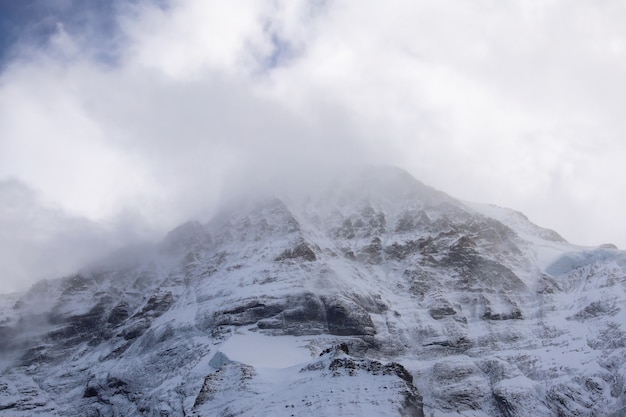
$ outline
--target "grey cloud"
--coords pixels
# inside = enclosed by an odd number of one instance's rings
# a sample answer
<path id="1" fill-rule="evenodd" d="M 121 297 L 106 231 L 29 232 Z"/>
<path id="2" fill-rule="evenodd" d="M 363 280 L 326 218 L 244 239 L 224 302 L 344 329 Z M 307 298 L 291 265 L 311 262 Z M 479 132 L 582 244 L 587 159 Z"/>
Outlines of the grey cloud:
<path id="1" fill-rule="evenodd" d="M 147 238 L 139 227 L 138 221 L 131 225 L 117 218 L 116 224 L 100 224 L 81 217 L 69 215 L 60 209 L 45 204 L 36 192 L 18 180 L 11 179 L 0 181 L 0 291 L 5 292 L 22 290 L 38 279 L 53 278 L 72 273 L 89 263 L 126 244 Z"/>

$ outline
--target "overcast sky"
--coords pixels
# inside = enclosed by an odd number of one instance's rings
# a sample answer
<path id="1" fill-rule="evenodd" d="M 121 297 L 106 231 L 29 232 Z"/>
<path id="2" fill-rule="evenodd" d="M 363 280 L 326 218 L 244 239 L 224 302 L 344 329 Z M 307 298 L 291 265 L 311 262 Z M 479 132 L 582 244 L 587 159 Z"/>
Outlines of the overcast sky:
<path id="1" fill-rule="evenodd" d="M 351 162 L 399 165 L 422 181 L 457 198 L 515 208 L 540 225 L 554 229 L 575 244 L 594 245 L 611 242 L 626 249 L 626 222 L 623 215 L 626 199 L 626 24 L 626 2 L 613 0 L 389 0 L 383 3 L 365 0 L 306 0 L 160 1 L 0 0 L 0 292 L 24 289 L 35 280 L 67 273 L 109 250 L 142 239 L 158 239 L 164 232 L 192 217 L 206 220 L 227 189 L 253 178 L 310 176 L 311 169 Z"/>

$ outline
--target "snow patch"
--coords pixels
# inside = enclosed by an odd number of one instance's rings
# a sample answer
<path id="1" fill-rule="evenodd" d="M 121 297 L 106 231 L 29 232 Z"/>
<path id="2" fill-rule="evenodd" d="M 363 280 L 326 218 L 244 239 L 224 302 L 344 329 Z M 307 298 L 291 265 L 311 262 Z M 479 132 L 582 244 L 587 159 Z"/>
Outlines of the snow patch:
<path id="1" fill-rule="evenodd" d="M 259 368 L 286 368 L 307 362 L 312 359 L 311 352 L 306 346 L 309 342 L 306 338 L 290 336 L 268 336 L 261 333 L 245 330 L 243 334 L 235 334 L 224 343 L 220 349 L 222 353 L 232 360 L 244 363 Z"/>

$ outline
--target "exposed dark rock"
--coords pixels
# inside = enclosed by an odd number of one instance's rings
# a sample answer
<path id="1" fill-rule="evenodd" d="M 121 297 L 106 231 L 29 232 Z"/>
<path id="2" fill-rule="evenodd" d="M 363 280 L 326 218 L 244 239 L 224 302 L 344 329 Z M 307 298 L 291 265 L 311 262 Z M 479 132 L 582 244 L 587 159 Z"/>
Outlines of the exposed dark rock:
<path id="1" fill-rule="evenodd" d="M 338 296 L 321 298 L 311 293 L 306 293 L 296 296 L 288 297 L 280 303 L 267 304 L 258 300 L 252 300 L 234 309 L 217 313 L 215 317 L 215 325 L 244 325 L 257 323 L 259 328 L 265 330 L 279 330 L 278 334 L 289 334 L 293 335 L 316 334 L 324 332 L 343 336 L 354 335 L 375 335 L 375 329 L 372 321 L 366 309 L 360 305 L 364 304 L 375 311 L 384 311 L 387 307 L 379 301 L 373 299 L 353 301 L 347 298 Z"/>
<path id="2" fill-rule="evenodd" d="M 429 275 L 427 271 L 418 266 L 413 268 L 405 270 L 403 273 L 403 276 L 406 280 L 409 286 L 410 293 L 420 297 L 422 299 L 432 288 L 437 286 L 437 282 L 434 278 Z"/>
<path id="3" fill-rule="evenodd" d="M 450 336 L 432 339 L 424 342 L 423 346 L 439 346 L 445 348 L 449 348 L 445 350 L 460 351 L 464 351 L 468 349 L 473 345 L 470 339 L 463 335 L 453 335 L 453 337 Z"/>
<path id="4" fill-rule="evenodd" d="M 312 262 L 317 259 L 315 253 L 306 243 L 302 242 L 295 247 L 284 251 L 274 260 L 278 261 L 303 259 L 301 260 Z"/>
<path id="5" fill-rule="evenodd" d="M 350 376 L 355 376 L 359 371 L 369 373 L 373 375 L 395 376 L 401 379 L 404 385 L 403 394 L 405 398 L 403 406 L 400 410 L 400 416 L 423 417 L 423 400 L 413 383 L 413 376 L 401 365 L 394 362 L 383 365 L 381 362 L 367 359 L 356 359 L 349 357 L 334 358 L 328 366 L 328 370 L 333 372 L 333 376 L 337 377 L 344 373 Z M 314 364 L 308 366 L 305 370 L 314 370 L 319 369 Z"/>
<path id="6" fill-rule="evenodd" d="M 214 314 L 215 325 L 221 326 L 224 325 L 231 325 L 240 326 L 254 324 L 261 320 L 275 316 L 284 310 L 284 304 L 268 299 L 263 300 L 255 298 L 245 301 L 232 309 L 218 312 Z"/>
<path id="7" fill-rule="evenodd" d="M 587 337 L 587 343 L 591 348 L 599 350 L 625 348 L 626 346 L 626 332 L 623 331 L 618 323 L 612 322 L 608 322 L 605 326 L 600 329 L 595 337 L 591 336 Z"/>
<path id="8" fill-rule="evenodd" d="M 24 366 L 28 366 L 39 363 L 49 361 L 48 349 L 52 346 L 48 345 L 38 345 L 30 348 L 26 350 L 20 359 L 20 364 Z"/>
<path id="9" fill-rule="evenodd" d="M 128 383 L 118 378 L 114 377 L 109 377 L 107 380 L 107 384 L 108 388 L 115 390 L 115 393 L 127 392 Z"/>
<path id="10" fill-rule="evenodd" d="M 439 320 L 449 316 L 457 315 L 457 311 L 445 300 L 439 300 L 433 304 L 429 309 L 429 313 L 433 319 Z"/>
<path id="11" fill-rule="evenodd" d="M 88 398 L 97 397 L 99 393 L 97 388 L 93 386 L 89 386 L 85 388 L 83 395 L 84 398 Z"/>
<path id="12" fill-rule="evenodd" d="M 423 400 L 421 396 L 416 391 L 408 390 L 403 392 L 405 399 L 402 407 L 399 411 L 401 417 L 424 417 L 423 406 Z"/>
<path id="13" fill-rule="evenodd" d="M 82 275 L 77 275 L 67 278 L 63 282 L 63 290 L 62 297 L 66 296 L 70 296 L 76 293 L 88 290 L 92 284 L 92 280 Z"/>
<path id="14" fill-rule="evenodd" d="M 569 319 L 584 320 L 597 317 L 604 316 L 613 316 L 619 312 L 620 310 L 615 304 L 609 301 L 595 301 L 588 305 Z"/>
<path id="15" fill-rule="evenodd" d="M 367 246 L 361 248 L 357 257 L 360 261 L 372 264 L 378 264 L 382 262 L 382 257 L 383 253 L 382 248 L 382 243 L 380 237 L 375 236 Z"/>
<path id="16" fill-rule="evenodd" d="M 196 221 L 190 221 L 179 226 L 167 234 L 167 235 L 161 245 L 162 249 L 173 255 L 184 253 L 191 251 L 196 251 L 201 249 L 210 247 L 212 240 L 204 225 Z"/>
<path id="17" fill-rule="evenodd" d="M 336 358 L 331 361 L 328 367 L 329 371 L 337 371 L 341 369 L 344 369 L 348 371 L 349 375 L 356 375 L 356 371 L 361 370 L 369 372 L 375 375 L 395 375 L 409 384 L 413 384 L 413 376 L 401 365 L 394 362 L 384 365 L 380 362 L 367 359 L 356 359 L 348 357 L 344 357 L 340 358 Z"/>
<path id="18" fill-rule="evenodd" d="M 344 336 L 355 335 L 373 335 L 376 333 L 375 328 L 370 316 L 364 309 L 348 299 L 336 297 L 323 298 L 326 310 L 326 316 L 329 332 L 332 334 Z"/>
<path id="19" fill-rule="evenodd" d="M 144 334 L 146 330 L 150 328 L 151 321 L 147 319 L 141 319 L 136 321 L 124 329 L 121 334 L 124 339 L 128 340 L 132 340 L 137 338 Z"/>
<path id="20" fill-rule="evenodd" d="M 436 243 L 435 239 L 431 237 L 422 238 L 418 239 L 418 246 L 420 253 L 426 257 L 438 252 L 439 250 Z"/>
<path id="21" fill-rule="evenodd" d="M 168 291 L 163 292 L 158 292 L 152 295 L 147 302 L 140 312 L 134 315 L 133 317 L 149 317 L 154 318 L 158 317 L 168 310 L 174 301 L 174 298 L 172 293 Z"/>
<path id="22" fill-rule="evenodd" d="M 427 214 L 427 213 L 422 210 L 419 211 L 415 210 L 407 210 L 401 215 L 396 224 L 395 229 L 395 233 L 405 233 L 414 231 L 419 230 L 426 230 L 432 221 Z"/>
<path id="23" fill-rule="evenodd" d="M 420 253 L 420 251 L 423 247 L 423 242 L 412 240 L 410 240 L 403 243 L 395 242 L 391 245 L 386 247 L 384 251 L 386 256 L 390 259 L 396 260 L 400 261 L 405 259 L 410 256 Z"/>
<path id="24" fill-rule="evenodd" d="M 455 315 L 456 314 L 456 310 L 450 306 L 437 306 L 435 307 L 431 307 L 429 310 L 431 317 L 437 320 L 441 319 L 447 316 Z"/>
<path id="25" fill-rule="evenodd" d="M 228 363 L 205 377 L 202 387 L 195 400 L 193 407 L 195 408 L 210 401 L 226 386 L 234 386 L 239 390 L 245 390 L 249 380 L 253 378 L 256 373 L 253 367 L 238 363 Z M 227 380 L 230 383 L 226 384 Z"/>
<path id="26" fill-rule="evenodd" d="M 395 362 L 391 362 L 383 367 L 383 375 L 387 375 L 394 374 L 396 375 L 408 383 L 413 384 L 413 376 L 400 364 Z"/>
<path id="27" fill-rule="evenodd" d="M 369 219 L 369 225 L 377 232 L 375 233 L 381 234 L 386 232 L 386 218 L 384 213 L 382 212 L 377 212 L 376 214 Z"/>
<path id="28" fill-rule="evenodd" d="M 356 304 L 364 309 L 369 313 L 381 314 L 386 311 L 390 308 L 383 302 L 380 294 L 374 294 L 365 296 L 357 294 L 351 294 L 350 297 Z"/>
<path id="29" fill-rule="evenodd" d="M 107 323 L 115 327 L 119 325 L 125 321 L 130 315 L 129 306 L 126 301 L 120 301 L 110 312 L 107 319 Z"/>
<path id="30" fill-rule="evenodd" d="M 413 216 L 409 212 L 405 212 L 403 215 L 398 221 L 395 228 L 395 232 L 407 232 L 413 230 L 415 227 L 415 221 Z"/>
<path id="31" fill-rule="evenodd" d="M 468 291 L 479 289 L 489 292 L 499 292 L 497 291 L 509 292 L 524 291 L 526 287 L 522 280 L 513 273 L 510 269 L 499 263 L 483 257 L 474 255 L 470 252 L 464 252 L 460 255 L 454 255 L 460 257 L 452 264 L 458 267 L 459 274 L 458 279 L 455 284 L 457 289 Z M 464 258 L 465 261 L 459 260 Z"/>
<path id="32" fill-rule="evenodd" d="M 503 384 L 499 384 L 494 387 L 493 395 L 496 406 L 504 417 L 514 417 L 530 415 L 532 409 L 540 408 L 544 413 L 549 411 L 541 405 L 536 404 L 536 392 L 533 386 L 511 386 Z"/>
<path id="33" fill-rule="evenodd" d="M 477 365 L 488 377 L 491 383 L 494 384 L 503 380 L 513 378 L 522 375 L 521 371 L 516 366 L 498 358 L 488 358 L 478 362 Z"/>
<path id="34" fill-rule="evenodd" d="M 617 250 L 618 248 L 615 244 L 609 243 L 605 243 L 607 244 L 602 244 L 598 247 L 601 249 Z"/>
<path id="35" fill-rule="evenodd" d="M 56 317 L 52 320 L 63 327 L 52 331 L 47 334 L 47 340 L 54 342 L 59 342 L 60 346 L 66 346 L 75 345 L 84 341 L 91 339 L 95 336 L 102 334 L 101 328 L 104 321 L 107 305 L 103 302 L 99 302 L 86 313 L 81 315 L 76 315 L 66 318 Z"/>
<path id="36" fill-rule="evenodd" d="M 281 312 L 267 319 L 261 319 L 257 324 L 260 329 L 270 329 L 279 330 L 280 334 L 296 335 L 319 334 L 328 331 L 326 320 L 326 310 L 323 302 L 319 297 L 311 293 L 306 293 L 285 298 L 285 303 L 280 306 Z"/>
<path id="37" fill-rule="evenodd" d="M 436 394 L 437 402 L 439 406 L 445 409 L 455 410 L 459 412 L 465 410 L 475 410 L 480 409 L 483 403 L 492 395 L 491 390 L 487 382 L 482 376 L 481 371 L 470 361 L 444 361 L 436 363 L 432 369 L 432 378 L 438 386 Z"/>
<path id="38" fill-rule="evenodd" d="M 355 238 L 355 229 L 351 220 L 352 219 L 348 218 L 343 221 L 342 226 L 331 230 L 331 235 L 336 238 L 341 238 L 350 240 Z"/>
<path id="39" fill-rule="evenodd" d="M 551 388 L 546 395 L 547 399 L 550 401 L 550 405 L 559 416 L 591 416 L 595 405 L 589 396 L 584 393 L 584 388 L 574 383 L 565 384 L 561 383 Z"/>
<path id="40" fill-rule="evenodd" d="M 0 405 L 0 411 L 9 410 L 17 408 L 17 403 L 15 402 L 9 402 L 11 403 L 1 404 Z"/>
<path id="41" fill-rule="evenodd" d="M 495 313 L 491 311 L 490 307 L 487 307 L 485 312 L 482 317 L 486 320 L 520 320 L 523 318 L 520 310 L 516 308 L 509 312 L 503 312 Z"/>
<path id="42" fill-rule="evenodd" d="M 538 294 L 546 295 L 547 294 L 553 294 L 561 290 L 555 278 L 549 275 L 545 274 L 541 274 L 541 276 L 538 280 L 536 290 Z"/>
<path id="43" fill-rule="evenodd" d="M 322 356 L 328 354 L 336 354 L 336 353 L 341 351 L 345 354 L 349 354 L 349 348 L 347 344 L 345 343 L 341 343 L 341 344 L 325 349 L 321 352 L 319 356 Z"/>

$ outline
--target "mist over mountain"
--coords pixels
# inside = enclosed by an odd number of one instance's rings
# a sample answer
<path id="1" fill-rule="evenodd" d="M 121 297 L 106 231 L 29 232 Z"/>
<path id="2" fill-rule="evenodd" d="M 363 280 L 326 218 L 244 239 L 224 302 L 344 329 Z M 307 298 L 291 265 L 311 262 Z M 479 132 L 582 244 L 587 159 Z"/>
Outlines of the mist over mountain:
<path id="1" fill-rule="evenodd" d="M 0 411 L 7 416 L 557 416 L 622 416 L 626 411 L 626 311 L 626 253 L 613 246 L 583 247 L 566 242 L 557 232 L 532 224 L 522 213 L 494 206 L 465 203 L 422 183 L 400 169 L 389 167 L 352 168 L 307 182 L 289 178 L 276 187 L 261 187 L 244 198 L 236 192 L 208 222 L 190 221 L 172 230 L 159 244 L 124 249 L 67 277 L 40 281 L 25 293 L 0 296 Z"/>

